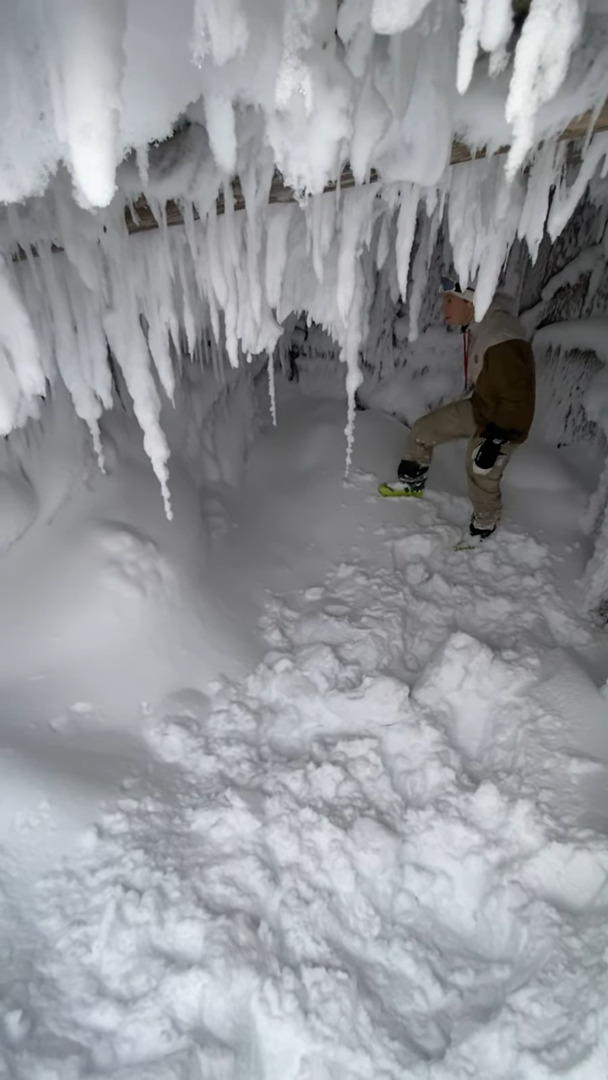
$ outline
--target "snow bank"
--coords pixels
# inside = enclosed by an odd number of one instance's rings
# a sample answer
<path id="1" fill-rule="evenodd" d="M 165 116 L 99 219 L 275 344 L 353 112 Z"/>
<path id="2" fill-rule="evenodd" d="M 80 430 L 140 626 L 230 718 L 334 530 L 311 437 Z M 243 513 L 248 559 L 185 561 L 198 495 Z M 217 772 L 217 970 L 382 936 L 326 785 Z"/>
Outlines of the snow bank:
<path id="1" fill-rule="evenodd" d="M 402 426 L 372 411 L 361 416 L 351 481 L 336 485 L 342 462 L 341 403 L 316 400 L 277 378 L 277 406 L 286 421 L 259 439 L 246 475 L 239 454 L 255 423 L 254 390 L 267 394 L 263 367 L 227 368 L 216 381 L 205 365 L 188 361 L 161 418 L 172 453 L 174 522 L 166 523 L 128 402 L 100 418 L 108 471 L 102 476 L 66 394 L 55 393 L 37 426 L 0 443 L 1 474 L 28 477 L 41 500 L 26 536 L 0 559 L 0 846 L 0 953 L 3 957 L 0 1072 L 15 1080 L 60 1078 L 321 1080 L 467 1080 L 471 1077 L 593 1080 L 607 1071 L 606 928 L 608 852 L 605 833 L 591 826 L 605 808 L 606 703 L 575 659 L 595 657 L 604 682 L 599 636 L 572 601 L 572 566 L 562 544 L 577 516 L 576 492 L 544 492 L 563 531 L 542 542 L 546 504 L 527 496 L 534 536 L 517 525 L 516 502 L 507 486 L 501 540 L 474 553 L 452 550 L 468 518 L 464 471 L 448 446 L 438 453 L 429 498 L 404 505 L 375 497 L 377 478 L 400 458 Z M 542 485 L 549 472 L 526 446 L 517 453 Z"/>
<path id="2" fill-rule="evenodd" d="M 3 1063 L 16 1080 L 53 1074 L 141 1077 L 304 1078 L 459 1080 L 475 1075 L 511 1080 L 513 1076 L 594 1080 L 608 1065 L 605 964 L 608 852 L 604 835 L 580 824 L 587 780 L 604 776 L 588 741 L 578 744 L 578 725 L 598 731 L 605 711 L 599 694 L 574 661 L 554 648 L 557 634 L 568 650 L 590 640 L 566 599 L 555 594 L 549 550 L 515 530 L 504 529 L 504 544 L 470 562 L 447 543 L 454 531 L 429 504 L 417 509 L 424 517 L 383 528 L 381 544 L 394 543 L 395 565 L 383 569 L 364 560 L 340 562 L 324 582 L 287 599 L 271 598 L 264 618 L 268 654 L 246 680 L 219 682 L 211 699 L 191 690 L 171 694 L 145 713 L 142 731 L 155 772 L 135 776 L 82 839 L 67 874 L 47 877 L 32 891 L 26 919 L 37 925 L 32 964 L 45 978 L 25 978 L 11 987 L 4 1027 Z"/>

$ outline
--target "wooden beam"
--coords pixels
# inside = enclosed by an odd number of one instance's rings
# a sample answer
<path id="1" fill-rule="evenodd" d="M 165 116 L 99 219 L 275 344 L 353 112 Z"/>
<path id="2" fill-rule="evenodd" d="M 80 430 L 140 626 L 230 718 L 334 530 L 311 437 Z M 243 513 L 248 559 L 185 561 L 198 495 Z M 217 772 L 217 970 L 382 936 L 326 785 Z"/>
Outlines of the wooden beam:
<path id="1" fill-rule="evenodd" d="M 595 115 L 591 111 L 573 119 L 558 137 L 562 141 L 572 141 L 586 137 L 591 132 L 608 131 L 608 101 Z M 143 195 L 125 209 L 125 221 L 129 233 L 134 234 L 159 228 L 159 223 Z M 453 141 L 450 164 L 454 165 L 486 157 L 486 148 L 472 150 L 460 141 Z M 284 203 L 296 201 L 293 190 L 284 184 L 280 174 L 276 173 L 272 181 L 269 194 L 269 203 Z M 183 217 L 178 204 L 173 199 L 165 203 L 166 225 L 171 226 L 183 224 Z M 233 178 L 232 185 L 235 210 L 241 210 L 246 206 L 239 178 Z M 346 167 L 342 172 L 339 183 L 340 187 L 346 189 L 353 187 L 356 183 L 350 167 Z M 21 249 L 13 256 L 16 260 L 26 259 L 28 254 L 37 255 L 36 250 L 32 246 L 27 253 Z M 376 183 L 382 178 L 372 168 L 367 183 Z M 216 201 L 216 210 L 218 214 L 224 213 L 223 194 Z M 338 181 L 333 181 L 324 188 L 325 192 L 336 191 Z M 502 146 L 495 152 L 501 154 L 508 152 L 509 146 Z M 53 250 L 61 251 L 60 247 L 53 246 Z"/>
<path id="2" fill-rule="evenodd" d="M 560 141 L 571 141 L 586 137 L 590 131 L 608 131 L 608 101 L 595 116 L 589 112 L 573 119 L 559 136 Z M 138 233 L 157 228 L 159 224 L 145 198 L 142 196 L 133 203 L 133 208 L 125 208 L 125 219 L 129 233 Z M 463 142 L 455 141 L 452 145 L 450 164 L 454 165 L 486 157 L 485 147 L 472 152 Z M 295 201 L 295 195 L 292 189 L 284 184 L 280 174 L 276 173 L 272 181 L 269 194 L 269 203 L 285 203 Z M 178 203 L 170 199 L 165 206 L 166 224 L 172 226 L 184 223 Z M 234 177 L 232 184 L 235 210 L 241 210 L 246 206 L 239 179 Z M 352 188 L 356 183 L 351 169 L 348 165 L 342 172 L 339 183 L 341 189 Z M 378 173 L 373 168 L 370 172 L 368 183 L 375 183 L 381 179 Z M 216 202 L 217 213 L 221 215 L 224 211 L 223 196 L 219 196 Z M 324 188 L 325 192 L 335 191 L 338 181 L 333 181 Z M 503 154 L 509 151 L 509 146 L 502 146 L 495 153 Z"/>

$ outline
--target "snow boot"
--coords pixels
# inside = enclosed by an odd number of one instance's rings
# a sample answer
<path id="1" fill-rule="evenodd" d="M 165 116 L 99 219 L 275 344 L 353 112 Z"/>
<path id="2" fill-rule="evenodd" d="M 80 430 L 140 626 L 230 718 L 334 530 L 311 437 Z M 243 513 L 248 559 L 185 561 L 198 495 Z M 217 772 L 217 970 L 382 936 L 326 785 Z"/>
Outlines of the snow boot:
<path id="1" fill-rule="evenodd" d="M 394 482 L 381 484 L 378 489 L 379 494 L 385 497 L 422 497 L 427 477 L 429 466 L 420 464 L 414 461 L 402 460 L 398 468 L 398 480 Z"/>
<path id="2" fill-rule="evenodd" d="M 481 541 L 485 540 L 492 536 L 496 530 L 496 522 L 490 525 L 490 524 L 479 522 L 474 513 L 470 519 L 469 530 L 470 536 Z"/>

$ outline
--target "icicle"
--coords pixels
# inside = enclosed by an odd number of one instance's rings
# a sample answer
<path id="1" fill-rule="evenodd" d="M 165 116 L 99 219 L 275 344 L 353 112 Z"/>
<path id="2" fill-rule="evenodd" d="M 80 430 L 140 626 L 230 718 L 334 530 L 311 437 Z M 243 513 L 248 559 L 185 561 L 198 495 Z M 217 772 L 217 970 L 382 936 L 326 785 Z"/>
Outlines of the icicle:
<path id="1" fill-rule="evenodd" d="M 209 140 L 212 151 L 219 167 L 229 177 L 233 176 L 236 170 L 237 150 L 234 109 L 232 103 L 229 99 L 214 93 L 205 96 L 205 110 Z"/>
<path id="2" fill-rule="evenodd" d="M 277 423 L 276 389 L 275 382 L 274 355 L 269 353 L 268 360 L 268 385 L 271 417 L 272 417 L 273 426 L 276 427 Z"/>
<path id="3" fill-rule="evenodd" d="M 374 85 L 371 72 L 365 80 L 358 99 L 354 117 L 350 159 L 354 178 L 357 183 L 364 183 L 367 179 L 373 160 L 374 149 L 384 135 L 391 121 L 391 114 L 384 100 Z"/>
<path id="4" fill-rule="evenodd" d="M 532 263 L 535 263 L 544 233 L 551 191 L 561 170 L 565 152 L 562 144 L 550 142 L 539 150 L 530 169 L 525 200 L 517 232 L 518 238 L 526 240 Z"/>
<path id="5" fill-rule="evenodd" d="M 337 209 L 336 199 L 329 194 L 312 196 L 308 201 L 306 210 L 307 214 L 307 223 L 312 235 L 312 251 L 314 270 L 319 283 L 323 283 L 324 273 L 324 262 L 335 236 Z"/>
<path id="6" fill-rule="evenodd" d="M 515 51 L 514 68 L 505 109 L 506 118 L 513 128 L 513 139 L 506 166 L 508 176 L 512 178 L 521 166 L 534 141 L 534 127 L 536 114 L 541 105 L 553 98 L 564 81 L 572 52 L 579 39 L 583 23 L 584 0 L 533 0 Z"/>
<path id="7" fill-rule="evenodd" d="M 427 284 L 428 270 L 430 257 L 437 233 L 439 220 L 436 216 L 431 222 L 425 213 L 422 220 L 420 240 L 414 261 L 412 273 L 412 286 L 410 292 L 408 341 L 413 342 L 418 338 L 420 313 Z M 431 245 L 431 236 L 434 240 Z"/>
<path id="8" fill-rule="evenodd" d="M 453 166 L 450 177 L 450 191 L 447 211 L 450 240 L 453 250 L 455 268 L 461 283 L 474 283 L 477 278 L 476 303 L 476 318 L 482 318 L 497 288 L 501 270 L 516 235 L 524 199 L 523 180 L 518 177 L 509 184 L 500 157 Z"/>
<path id="9" fill-rule="evenodd" d="M 355 289 L 356 261 L 362 235 L 367 228 L 372 205 L 376 192 L 372 186 L 368 186 L 343 192 L 340 247 L 338 262 L 337 307 L 342 322 L 346 324 L 349 320 Z"/>
<path id="10" fill-rule="evenodd" d="M 485 0 L 465 0 L 464 9 L 464 24 L 461 32 L 459 44 L 457 78 L 457 89 L 460 94 L 464 93 L 470 84 L 477 55 Z"/>
<path id="11" fill-rule="evenodd" d="M 513 0 L 486 0 L 480 34 L 479 42 L 482 50 L 490 54 L 489 73 L 493 78 L 502 71 L 508 62 L 507 46 L 513 32 Z"/>
<path id="12" fill-rule="evenodd" d="M 591 178 L 603 159 L 605 167 L 608 160 L 608 133 L 598 133 L 594 137 L 586 156 L 581 163 L 577 176 L 573 184 L 568 188 L 564 179 L 556 192 L 547 221 L 547 230 L 554 241 L 563 230 L 583 195 Z"/>
<path id="13" fill-rule="evenodd" d="M 397 224 L 396 254 L 398 282 L 401 296 L 405 300 L 407 289 L 411 252 L 415 235 L 418 202 L 420 197 L 420 187 L 416 184 L 409 184 L 403 194 Z"/>
<path id="14" fill-rule="evenodd" d="M 65 284 L 64 272 L 66 268 L 65 259 L 60 255 L 53 255 L 49 245 L 40 245 L 38 253 L 42 276 L 51 304 L 53 315 L 54 356 L 63 381 L 72 398 L 77 415 L 86 422 L 90 429 L 96 424 L 102 412 L 102 406 L 86 377 L 86 364 L 82 362 L 83 341 L 79 340 L 78 331 L 69 302 L 70 296 Z"/>
<path id="15" fill-rule="evenodd" d="M 279 307 L 287 257 L 287 242 L 295 207 L 288 205 L 283 206 L 274 206 L 269 208 L 266 238 L 266 253 L 265 282 L 267 299 L 271 308 L 277 310 Z"/>
<path id="16" fill-rule="evenodd" d="M 232 190 L 230 185 L 226 185 L 224 193 L 225 211 L 217 229 L 222 233 L 222 242 L 218 247 L 218 254 L 224 269 L 224 280 L 226 284 L 224 303 L 220 300 L 220 304 L 224 312 L 224 327 L 227 353 L 232 367 L 237 369 L 239 362 L 239 348 L 237 328 L 238 314 L 238 289 L 234 269 L 239 265 L 240 251 L 238 228 L 235 222 L 235 216 Z"/>
<path id="17" fill-rule="evenodd" d="M 94 450 L 100 472 L 105 475 L 106 473 L 105 458 L 101 438 L 99 424 L 95 421 L 90 421 L 88 425 L 92 440 Z"/>
<path id="18" fill-rule="evenodd" d="M 268 201 L 273 172 L 273 159 L 267 151 L 240 170 L 242 190 L 245 200 L 246 228 L 246 257 L 244 267 L 246 278 L 246 292 L 251 325 L 248 339 L 244 344 L 254 352 L 259 352 L 266 348 L 270 348 L 270 342 L 262 341 L 262 334 L 270 317 L 264 287 L 264 277 L 260 265 L 264 231 L 268 221 Z M 245 335 L 241 333 L 241 338 L 245 339 Z"/>
<path id="19" fill-rule="evenodd" d="M 115 192 L 115 173 L 120 153 L 118 142 L 118 112 L 122 71 L 122 39 L 125 27 L 125 7 L 121 0 L 107 0 L 101 5 L 95 0 L 64 0 L 62 5 L 45 5 L 44 18 L 49 20 L 55 32 L 55 48 L 46 50 L 47 58 L 53 69 L 52 82 L 56 123 L 67 145 L 67 158 L 75 181 L 77 198 L 85 206 L 108 206 Z"/>
<path id="20" fill-rule="evenodd" d="M 389 252 L 389 217 L 386 210 L 380 220 L 380 224 L 376 254 L 376 265 L 378 270 L 381 270 L 385 262 Z"/>
<path id="21" fill-rule="evenodd" d="M 169 473 L 167 465 L 170 454 L 169 448 L 160 424 L 160 402 L 149 368 L 149 359 L 142 334 L 139 325 L 134 325 L 127 307 L 126 312 L 122 310 L 109 311 L 104 318 L 104 327 L 112 350 L 119 361 L 133 403 L 135 414 L 143 433 L 144 448 L 159 482 L 166 515 L 169 520 L 173 518 L 169 485 Z"/>
<path id="22" fill-rule="evenodd" d="M 16 424 L 22 408 L 22 396 L 28 402 L 35 396 L 44 394 L 46 381 L 37 339 L 29 317 L 21 299 L 12 281 L 4 258 L 0 255 L 0 356 L 4 373 L 0 385 L 0 435 L 7 435 Z"/>
<path id="23" fill-rule="evenodd" d="M 347 402 L 347 421 L 344 431 L 346 438 L 345 476 L 348 476 L 352 462 L 354 447 L 356 411 L 356 393 L 363 380 L 363 376 L 359 366 L 359 349 L 361 337 L 358 321 L 354 318 L 348 328 L 346 340 L 342 353 L 342 358 L 347 366 L 346 382 Z"/>
<path id="24" fill-rule="evenodd" d="M 303 103 L 306 115 L 310 118 L 315 104 L 314 95 L 314 76 L 306 57 L 313 43 L 312 25 L 318 14 L 317 4 L 301 3 L 301 0 L 283 0 L 282 53 L 276 76 L 275 91 L 275 104 L 279 110 L 287 110 L 293 95 L 297 94 Z"/>
<path id="25" fill-rule="evenodd" d="M 495 76 L 504 66 L 507 58 L 506 45 L 512 33 L 512 9 L 511 0 L 466 0 L 464 7 L 464 23 L 460 36 L 458 56 L 457 87 L 459 93 L 464 94 L 470 85 L 479 46 L 491 54 L 490 73 Z"/>
<path id="26" fill-rule="evenodd" d="M 147 144 L 146 145 L 136 148 L 136 161 L 138 170 L 144 190 L 148 187 L 149 179 L 149 148 Z"/>

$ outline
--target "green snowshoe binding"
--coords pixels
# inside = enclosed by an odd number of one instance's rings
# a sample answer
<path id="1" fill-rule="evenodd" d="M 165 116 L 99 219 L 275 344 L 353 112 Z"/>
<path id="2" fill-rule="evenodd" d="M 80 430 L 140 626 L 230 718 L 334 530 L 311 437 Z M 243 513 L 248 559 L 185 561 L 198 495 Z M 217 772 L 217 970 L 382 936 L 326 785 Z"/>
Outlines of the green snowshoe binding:
<path id="1" fill-rule="evenodd" d="M 393 482 L 386 482 L 379 485 L 378 492 L 384 497 L 422 497 L 428 472 L 428 465 L 422 465 L 414 461 L 402 460 L 398 468 L 398 479 Z"/>

